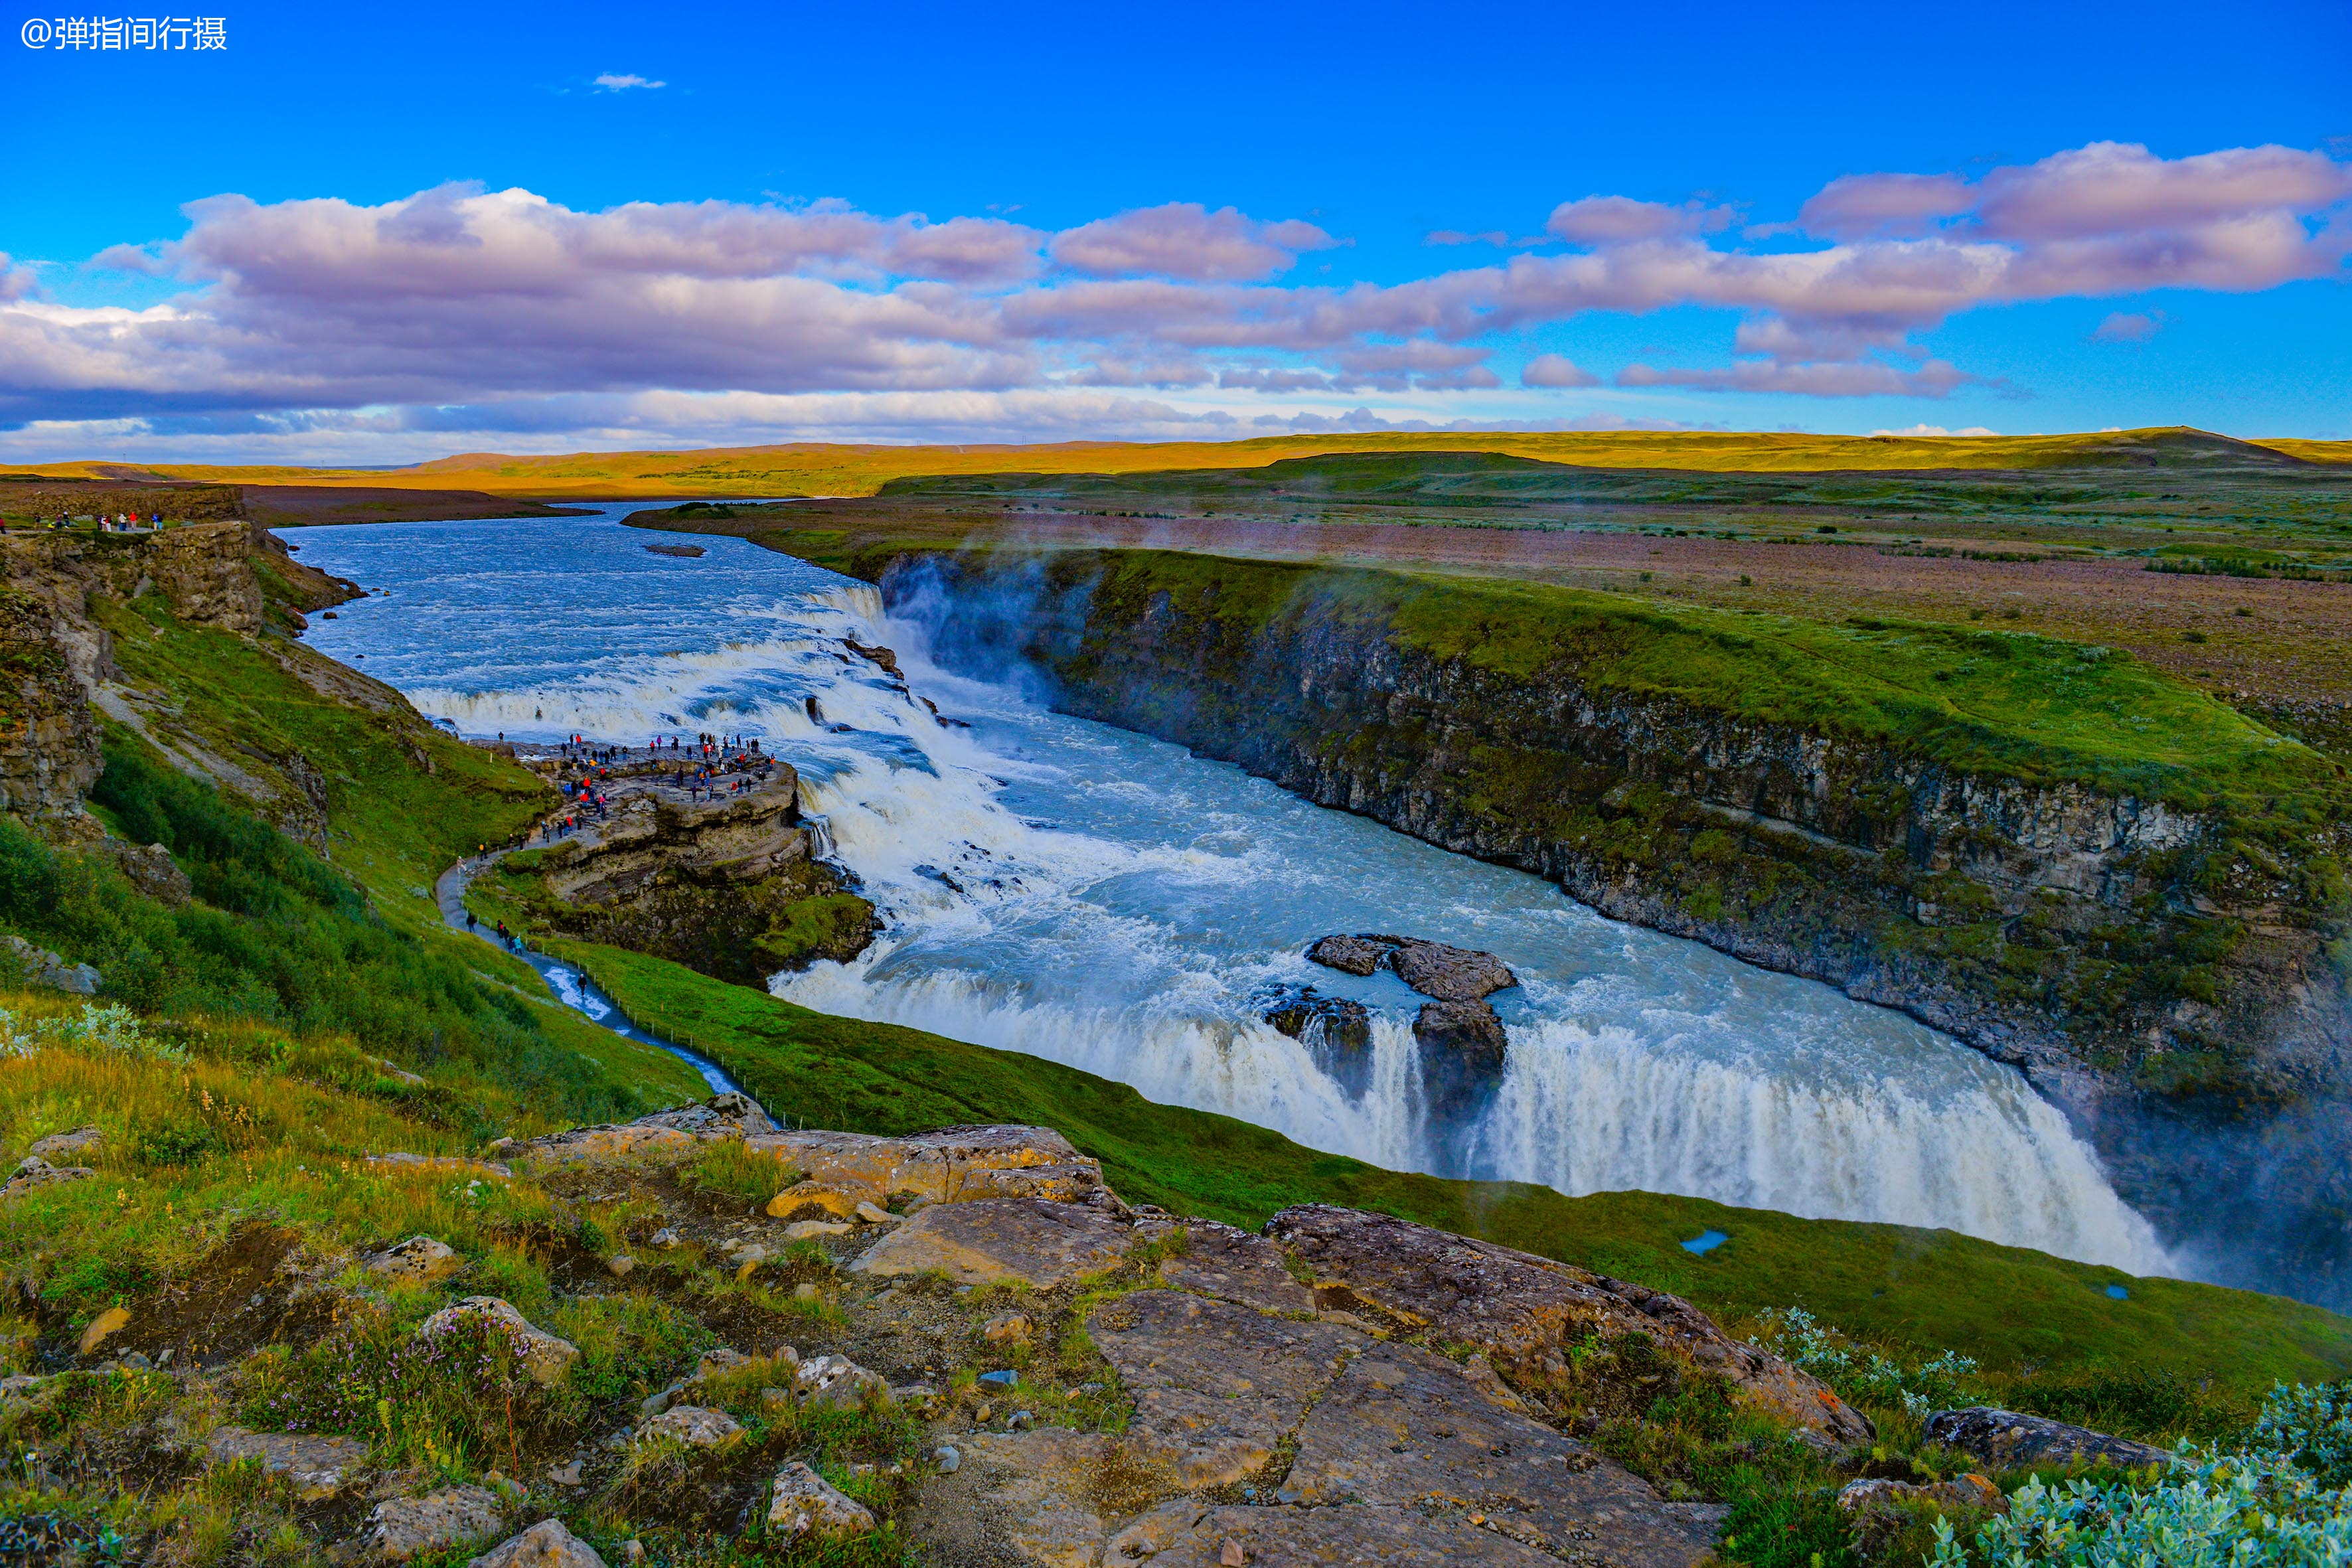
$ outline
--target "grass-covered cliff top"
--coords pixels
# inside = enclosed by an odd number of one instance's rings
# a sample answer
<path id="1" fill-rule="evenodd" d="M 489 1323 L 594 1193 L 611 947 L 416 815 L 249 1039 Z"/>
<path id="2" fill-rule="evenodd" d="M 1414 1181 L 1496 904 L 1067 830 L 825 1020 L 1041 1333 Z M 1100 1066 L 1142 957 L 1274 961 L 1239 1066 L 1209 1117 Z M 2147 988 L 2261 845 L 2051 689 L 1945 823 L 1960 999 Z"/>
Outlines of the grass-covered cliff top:
<path id="1" fill-rule="evenodd" d="M 1602 693 L 1673 698 L 1747 720 L 1881 742 L 1948 768 L 2036 784 L 2066 783 L 2200 812 L 2215 810 L 2296 844 L 2352 816 L 2352 789 L 2337 764 L 2207 694 L 2118 650 L 1984 626 L 1853 619 L 1841 623 L 1723 609 L 1499 578 L 1308 564 L 1157 550 L 1075 551 L 1052 556 L 1056 581 L 1094 580 L 1097 594 L 1160 595 L 1245 633 L 1314 613 L 1383 628 L 1399 645 L 1515 676 L 1562 675 Z M 760 542 L 870 580 L 898 556 L 949 549 L 937 537 L 779 531 L 753 534 Z M 1009 566 L 1026 558 L 1009 547 L 965 553 Z M 2332 888 L 2342 873 L 2330 862 L 2307 868 Z"/>

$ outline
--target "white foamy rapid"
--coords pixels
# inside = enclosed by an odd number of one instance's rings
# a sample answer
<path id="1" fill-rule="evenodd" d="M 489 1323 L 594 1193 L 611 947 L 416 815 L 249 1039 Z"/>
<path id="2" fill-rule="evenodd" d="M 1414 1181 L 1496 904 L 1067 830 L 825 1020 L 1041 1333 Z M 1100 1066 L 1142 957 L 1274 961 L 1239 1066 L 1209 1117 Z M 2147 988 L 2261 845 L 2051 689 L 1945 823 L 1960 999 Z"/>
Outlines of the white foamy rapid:
<path id="1" fill-rule="evenodd" d="M 2144 1273 L 2170 1271 L 2152 1229 L 2109 1188 L 2090 1152 L 2014 1072 L 1913 1021 L 1686 942 L 1607 921 L 1531 877 L 1458 858 L 1157 742 L 1047 711 L 1016 677 L 976 681 L 935 668 L 921 626 L 886 619 L 872 589 L 728 538 L 704 538 L 698 561 L 647 553 L 649 536 L 600 519 L 313 528 L 296 534 L 308 562 L 393 592 L 346 608 L 310 640 L 393 684 L 466 732 L 546 740 L 576 731 L 619 742 L 701 729 L 750 734 L 802 771 L 803 803 L 888 921 L 886 935 L 857 961 L 778 977 L 777 992 L 806 1005 L 1037 1055 L 1129 1083 L 1151 1099 L 1224 1112 L 1384 1166 L 1539 1182 L 1570 1194 L 1637 1187 L 1819 1216 L 1933 1225 Z M 1300 953 L 1318 934 L 1373 929 L 1424 936 L 1499 953 L 1523 983 L 1494 998 L 1511 1037 L 1503 1082 L 1473 1126 L 1430 1126 L 1409 1021 L 1420 999 L 1388 974 L 1360 980 L 1307 964 Z M 1260 1017 L 1268 987 L 1308 984 L 1374 1009 L 1371 1058 L 1353 1090 Z M 848 637 L 896 649 L 906 682 L 846 651 Z"/>

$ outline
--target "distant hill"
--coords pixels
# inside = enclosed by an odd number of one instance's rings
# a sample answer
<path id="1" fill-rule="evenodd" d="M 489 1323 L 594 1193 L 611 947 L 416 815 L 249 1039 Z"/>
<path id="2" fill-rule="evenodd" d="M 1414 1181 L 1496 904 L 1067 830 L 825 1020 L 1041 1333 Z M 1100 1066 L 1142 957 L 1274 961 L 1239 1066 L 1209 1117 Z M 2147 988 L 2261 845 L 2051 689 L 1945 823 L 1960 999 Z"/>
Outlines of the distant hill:
<path id="1" fill-rule="evenodd" d="M 43 465 L 44 475 L 117 479 L 151 477 L 222 483 L 476 490 L 506 497 L 627 499 L 685 496 L 868 496 L 893 479 L 950 475 L 1126 473 L 1255 468 L 1286 459 L 1341 453 L 1480 452 L 1586 468 L 1741 472 L 2024 470 L 2135 468 L 2282 471 L 2316 463 L 2352 464 L 2352 442 L 2247 441 L 2184 427 L 2052 436 L 1971 437 L 1865 437 L 1708 432 L 1480 432 L 1279 437 L 1223 443 L 1076 442 L 1036 445 L 874 446 L 810 443 L 663 452 L 583 453 L 540 457 L 467 453 L 397 469 L 89 463 Z"/>

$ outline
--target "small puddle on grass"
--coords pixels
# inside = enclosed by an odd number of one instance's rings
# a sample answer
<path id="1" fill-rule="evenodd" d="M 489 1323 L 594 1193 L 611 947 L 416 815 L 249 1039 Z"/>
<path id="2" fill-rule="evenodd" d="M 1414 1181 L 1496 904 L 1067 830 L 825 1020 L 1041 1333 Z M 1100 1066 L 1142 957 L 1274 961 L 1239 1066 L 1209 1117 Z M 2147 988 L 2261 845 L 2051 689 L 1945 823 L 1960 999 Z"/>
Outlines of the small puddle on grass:
<path id="1" fill-rule="evenodd" d="M 1684 1241 L 1680 1244 L 1684 1249 L 1696 1255 L 1706 1255 L 1720 1246 L 1728 1239 L 1727 1234 L 1710 1228 L 1703 1231 L 1699 1237 Z"/>

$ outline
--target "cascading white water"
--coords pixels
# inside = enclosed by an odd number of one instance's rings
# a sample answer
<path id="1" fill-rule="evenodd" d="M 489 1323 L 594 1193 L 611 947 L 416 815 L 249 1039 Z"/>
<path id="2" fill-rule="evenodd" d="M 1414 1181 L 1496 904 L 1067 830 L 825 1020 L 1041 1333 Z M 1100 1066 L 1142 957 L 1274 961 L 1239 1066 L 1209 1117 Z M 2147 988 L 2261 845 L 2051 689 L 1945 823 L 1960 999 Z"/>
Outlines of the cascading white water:
<path id="1" fill-rule="evenodd" d="M 1132 1084 L 1148 1097 L 1228 1113 L 1382 1165 L 1541 1182 L 1572 1194 L 1620 1188 L 1680 1192 L 1805 1215 L 1938 1226 L 2147 1273 L 2169 1268 L 2150 1227 L 2115 1195 L 2089 1152 L 2017 1074 L 1908 1019 L 1687 942 L 1607 921 L 1532 878 L 1451 855 L 1150 740 L 1053 713 L 1013 682 L 955 677 L 930 663 L 922 626 L 887 620 L 873 589 L 724 538 L 697 562 L 644 554 L 641 535 L 601 522 L 569 521 L 305 530 L 306 559 L 394 593 L 352 607 L 313 637 L 469 732 L 545 738 L 578 731 L 621 741 L 695 729 L 749 732 L 801 770 L 803 802 L 888 921 L 886 935 L 858 961 L 779 977 L 776 991 L 807 1005 L 1045 1057 Z M 1469 1127 L 1429 1126 L 1409 1020 L 1418 1000 L 1391 975 L 1359 980 L 1308 965 L 1300 954 L 1318 934 L 1393 930 L 1498 952 L 1522 982 L 1494 998 L 1510 1032 L 1509 1060 L 1491 1102 Z M 1374 1009 L 1372 1058 L 1355 1093 L 1260 1016 L 1268 987 L 1306 984 Z M 905 683 L 846 650 L 849 637 L 896 648 Z"/>

